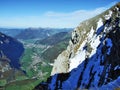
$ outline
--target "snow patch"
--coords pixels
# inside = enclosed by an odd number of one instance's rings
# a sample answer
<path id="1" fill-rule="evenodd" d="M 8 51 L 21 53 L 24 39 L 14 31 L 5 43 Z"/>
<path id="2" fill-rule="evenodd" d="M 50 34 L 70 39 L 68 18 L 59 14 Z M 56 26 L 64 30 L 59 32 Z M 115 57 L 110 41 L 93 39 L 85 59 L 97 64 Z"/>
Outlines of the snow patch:
<path id="1" fill-rule="evenodd" d="M 70 71 L 74 68 L 75 68 L 85 60 L 85 58 L 86 54 L 85 51 L 86 50 L 82 51 L 73 58 L 70 59 L 70 66 L 69 71 Z"/>
<path id="2" fill-rule="evenodd" d="M 100 18 L 98 22 L 97 21 L 97 26 L 96 30 L 98 30 L 103 24 L 103 22 L 101 18 Z"/>
<path id="3" fill-rule="evenodd" d="M 93 37 L 94 31 L 93 27 L 92 27 L 88 35 L 88 39 L 91 39 Z"/>
<path id="4" fill-rule="evenodd" d="M 110 19 L 112 15 L 112 11 L 110 10 L 109 9 L 109 14 L 107 15 L 105 15 L 105 19 L 108 20 Z"/>
<path id="5" fill-rule="evenodd" d="M 90 56 L 90 57 L 96 53 L 97 48 L 100 43 L 100 39 L 98 35 L 97 38 L 95 35 L 94 38 L 93 38 L 91 43 L 90 44 L 92 48 L 93 48 L 91 53 Z"/>
<path id="6" fill-rule="evenodd" d="M 115 7 L 118 12 L 119 8 L 117 7 Z"/>
<path id="7" fill-rule="evenodd" d="M 94 31 L 93 26 L 88 34 L 87 33 L 88 36 L 81 45 L 76 54 L 74 57 L 69 59 L 70 63 L 70 66 L 69 71 L 70 71 L 75 68 L 80 64 L 86 59 L 87 51 L 83 49 L 87 42 L 91 44 L 90 45 L 92 49 L 92 51 L 89 56 L 90 57 L 96 53 L 97 48 L 100 43 L 100 37 L 99 39 L 100 35 L 97 36 L 96 33 L 94 36 Z M 98 22 L 98 24 L 97 28 L 101 27 L 103 24 L 102 20 L 101 18 Z"/>

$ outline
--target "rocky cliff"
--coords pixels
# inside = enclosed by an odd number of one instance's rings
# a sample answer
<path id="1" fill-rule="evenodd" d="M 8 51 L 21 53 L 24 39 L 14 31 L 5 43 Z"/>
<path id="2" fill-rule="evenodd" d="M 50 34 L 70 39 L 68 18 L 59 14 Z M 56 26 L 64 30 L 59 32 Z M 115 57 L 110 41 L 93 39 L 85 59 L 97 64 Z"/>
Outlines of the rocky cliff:
<path id="1" fill-rule="evenodd" d="M 76 27 L 72 33 L 72 37 L 67 48 L 67 50 L 66 50 L 60 54 L 56 60 L 55 61 L 53 69 L 51 75 L 53 75 L 57 73 L 63 73 L 71 71 L 72 69 L 77 67 L 81 62 L 85 60 L 86 57 L 91 57 L 96 52 L 97 48 L 101 41 L 99 40 L 102 36 L 104 32 L 105 35 L 107 35 L 107 33 L 111 30 L 109 30 L 112 26 L 115 27 L 116 23 L 115 19 L 119 17 L 119 11 L 117 7 L 118 6 L 119 8 L 119 4 L 115 5 L 117 6 L 114 6 L 108 10 L 97 16 L 83 22 L 77 27 Z M 65 64 L 64 61 L 67 62 L 65 66 Z M 62 67 L 65 67 L 63 70 Z M 108 24 L 107 22 L 109 22 L 109 26 Z M 61 70 L 60 68 L 61 66 Z"/>
<path id="2" fill-rule="evenodd" d="M 69 45 L 65 51 L 61 53 L 55 61 L 51 75 L 54 75 L 50 77 L 46 83 L 42 83 L 35 88 L 36 89 L 40 89 L 40 88 L 44 89 L 53 90 L 59 89 L 62 90 L 66 90 L 85 89 L 90 89 L 95 90 L 99 88 L 101 90 L 107 90 L 105 89 L 113 90 L 120 87 L 120 39 L 120 14 L 120 3 L 119 3 L 112 7 L 108 10 L 97 16 L 83 22 L 72 32 L 72 37 L 69 43 Z M 57 74 L 60 73 L 62 74 Z"/>

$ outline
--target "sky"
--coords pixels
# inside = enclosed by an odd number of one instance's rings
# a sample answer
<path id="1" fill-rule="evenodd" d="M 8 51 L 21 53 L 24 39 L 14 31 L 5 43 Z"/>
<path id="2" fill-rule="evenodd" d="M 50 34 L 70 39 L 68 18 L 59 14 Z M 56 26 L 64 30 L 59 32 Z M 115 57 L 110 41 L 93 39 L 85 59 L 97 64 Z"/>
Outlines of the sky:
<path id="1" fill-rule="evenodd" d="M 79 23 L 100 13 L 106 10 L 112 6 L 120 0 L 0 0 L 0 27 L 18 28 L 22 28 L 33 27 L 37 28 L 39 27 L 43 27 L 60 28 L 73 28 L 79 25 Z"/>

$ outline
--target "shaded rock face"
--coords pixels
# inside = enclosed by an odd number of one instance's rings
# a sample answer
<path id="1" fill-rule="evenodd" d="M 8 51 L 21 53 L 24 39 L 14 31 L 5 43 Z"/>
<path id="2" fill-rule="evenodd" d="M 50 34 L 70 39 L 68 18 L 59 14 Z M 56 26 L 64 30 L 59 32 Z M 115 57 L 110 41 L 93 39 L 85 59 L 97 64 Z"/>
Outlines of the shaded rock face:
<path id="1" fill-rule="evenodd" d="M 1 59 L 6 58 L 8 58 L 5 60 L 7 60 L 12 68 L 16 68 L 19 69 L 20 67 L 19 60 L 22 55 L 24 51 L 23 45 L 21 43 L 14 39 L 1 33 L 0 34 L 0 57 Z"/>
<path id="2" fill-rule="evenodd" d="M 35 90 L 40 90 L 39 86 L 43 87 L 44 85 L 42 84 L 45 84 L 47 89 L 50 90 L 59 90 L 57 89 L 63 90 L 67 90 L 84 89 L 88 89 L 95 90 L 99 88 L 100 90 L 104 90 L 108 89 L 109 90 L 113 90 L 117 88 L 120 88 L 120 51 L 119 53 L 120 47 L 120 3 L 117 4 L 110 9 L 103 13 L 91 19 L 84 22 L 73 31 L 73 34 L 69 45 L 66 51 L 67 55 L 64 54 L 63 57 L 60 54 L 55 62 L 52 73 L 53 76 L 50 77 L 46 83 L 42 83 L 35 88 Z M 66 69 L 64 65 L 68 65 L 67 70 L 59 70 L 59 68 Z M 57 73 L 62 73 L 64 72 L 66 74 L 59 74 Z M 86 31 L 80 31 L 82 30 L 80 29 L 84 30 Z M 62 58 L 65 57 L 67 58 Z"/>

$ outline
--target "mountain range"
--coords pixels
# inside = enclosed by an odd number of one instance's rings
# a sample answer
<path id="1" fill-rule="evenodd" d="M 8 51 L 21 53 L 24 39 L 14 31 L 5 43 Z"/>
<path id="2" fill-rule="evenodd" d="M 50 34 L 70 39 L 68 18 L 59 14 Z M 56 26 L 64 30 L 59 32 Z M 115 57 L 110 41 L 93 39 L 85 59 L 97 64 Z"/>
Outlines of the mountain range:
<path id="1" fill-rule="evenodd" d="M 51 28 L 28 28 L 24 30 L 15 36 L 15 38 L 25 40 L 32 39 L 36 39 L 41 40 L 45 38 L 60 32 L 68 32 L 72 30 L 72 28 L 60 28 L 62 29 L 57 28 L 59 29 L 55 28 L 57 29 Z"/>

